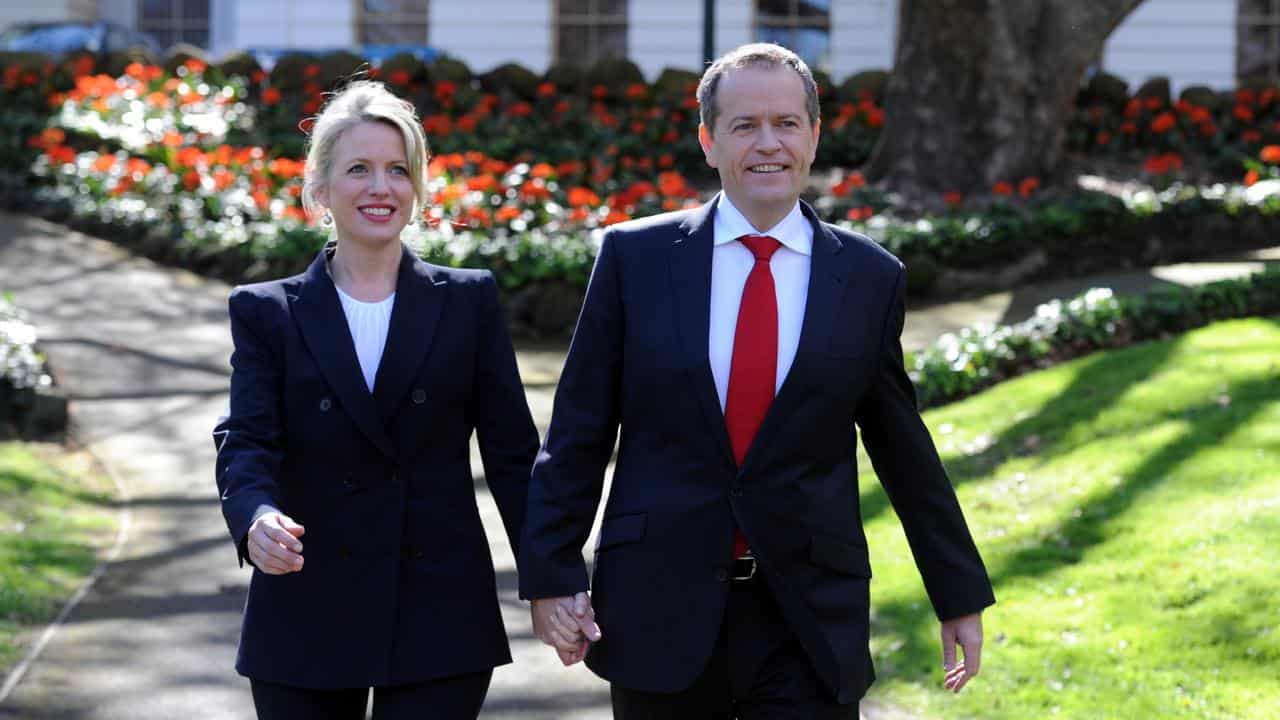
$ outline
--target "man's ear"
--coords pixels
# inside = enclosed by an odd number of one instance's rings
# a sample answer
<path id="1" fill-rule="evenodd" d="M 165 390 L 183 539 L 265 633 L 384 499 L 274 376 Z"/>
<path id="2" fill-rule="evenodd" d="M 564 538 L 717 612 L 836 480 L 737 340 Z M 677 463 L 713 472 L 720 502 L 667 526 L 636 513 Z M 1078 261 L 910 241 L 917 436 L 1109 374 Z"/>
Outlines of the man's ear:
<path id="1" fill-rule="evenodd" d="M 700 123 L 698 129 L 698 138 L 708 165 L 713 168 L 717 167 L 716 163 L 712 156 L 712 150 L 714 141 L 708 128 L 704 125 Z"/>
<path id="2" fill-rule="evenodd" d="M 813 128 L 813 141 L 810 161 L 811 165 L 816 159 L 816 151 L 819 143 L 821 124 L 821 118 L 815 121 Z"/>

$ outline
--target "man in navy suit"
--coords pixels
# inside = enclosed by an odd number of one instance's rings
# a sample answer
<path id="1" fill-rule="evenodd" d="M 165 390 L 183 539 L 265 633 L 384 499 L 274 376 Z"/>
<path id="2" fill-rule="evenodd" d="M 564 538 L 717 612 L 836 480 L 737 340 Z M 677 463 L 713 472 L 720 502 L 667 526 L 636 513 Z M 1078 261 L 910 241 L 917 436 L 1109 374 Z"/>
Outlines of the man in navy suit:
<path id="1" fill-rule="evenodd" d="M 994 602 L 992 588 L 939 457 L 919 414 L 899 343 L 905 309 L 903 264 L 868 238 L 822 223 L 800 198 L 815 154 L 820 129 L 816 85 L 804 61 L 779 46 L 759 44 L 741 47 L 712 64 L 698 87 L 701 147 L 721 178 L 722 192 L 702 208 L 618 224 L 605 233 L 556 396 L 552 422 L 533 471 L 520 556 L 520 594 L 533 600 L 534 631 L 570 664 L 580 659 L 611 684 L 614 713 L 618 718 L 857 718 L 857 704 L 874 678 L 868 646 L 870 568 L 859 512 L 855 424 L 902 523 L 941 625 L 946 687 L 957 691 L 980 669 L 981 611 Z M 581 553 L 597 509 L 616 437 L 621 439 L 590 584 Z"/>

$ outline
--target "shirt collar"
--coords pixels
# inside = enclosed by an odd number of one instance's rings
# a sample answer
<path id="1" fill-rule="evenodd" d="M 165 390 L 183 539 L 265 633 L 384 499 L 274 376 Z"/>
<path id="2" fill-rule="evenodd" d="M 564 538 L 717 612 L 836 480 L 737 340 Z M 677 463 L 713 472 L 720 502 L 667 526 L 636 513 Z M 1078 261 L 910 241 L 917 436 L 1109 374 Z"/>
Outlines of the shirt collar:
<path id="1" fill-rule="evenodd" d="M 730 200 L 725 193 L 721 191 L 716 208 L 715 227 L 715 245 L 722 245 L 736 240 L 743 235 L 767 235 L 776 239 L 784 246 L 793 251 L 807 256 L 812 253 L 813 233 L 812 224 L 803 216 L 798 200 L 789 213 L 773 227 L 763 232 L 755 228 Z"/>

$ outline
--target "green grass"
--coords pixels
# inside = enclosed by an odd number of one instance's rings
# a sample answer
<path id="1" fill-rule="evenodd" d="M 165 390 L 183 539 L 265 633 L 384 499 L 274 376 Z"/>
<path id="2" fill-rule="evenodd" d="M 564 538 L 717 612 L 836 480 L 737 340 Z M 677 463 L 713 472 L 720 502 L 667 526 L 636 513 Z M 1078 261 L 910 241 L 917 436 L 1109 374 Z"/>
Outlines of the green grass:
<path id="1" fill-rule="evenodd" d="M 0 675 L 21 656 L 33 632 L 52 619 L 75 589 L 94 568 L 101 552 L 113 541 L 116 523 L 108 484 L 85 453 L 69 453 L 55 445 L 0 442 Z"/>
<path id="2" fill-rule="evenodd" d="M 1251 319 L 1220 323 L 1171 340 L 1091 356 L 999 385 L 983 394 L 926 414 L 995 585 L 998 604 L 984 614 L 985 643 L 981 674 L 957 697 L 942 690 L 937 625 L 896 519 L 874 477 L 863 480 L 862 497 L 873 566 L 873 652 L 880 676 L 871 696 L 928 718 L 1280 718 L 1280 319 Z"/>

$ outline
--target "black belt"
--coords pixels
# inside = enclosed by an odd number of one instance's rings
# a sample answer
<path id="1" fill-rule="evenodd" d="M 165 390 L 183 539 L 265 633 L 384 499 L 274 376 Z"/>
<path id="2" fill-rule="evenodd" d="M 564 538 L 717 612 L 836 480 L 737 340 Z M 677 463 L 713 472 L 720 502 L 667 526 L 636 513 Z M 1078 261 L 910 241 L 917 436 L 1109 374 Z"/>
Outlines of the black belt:
<path id="1" fill-rule="evenodd" d="M 734 560 L 730 569 L 730 579 L 736 581 L 743 581 L 752 579 L 755 575 L 757 570 L 757 561 L 755 557 L 751 556 L 746 556 Z"/>

